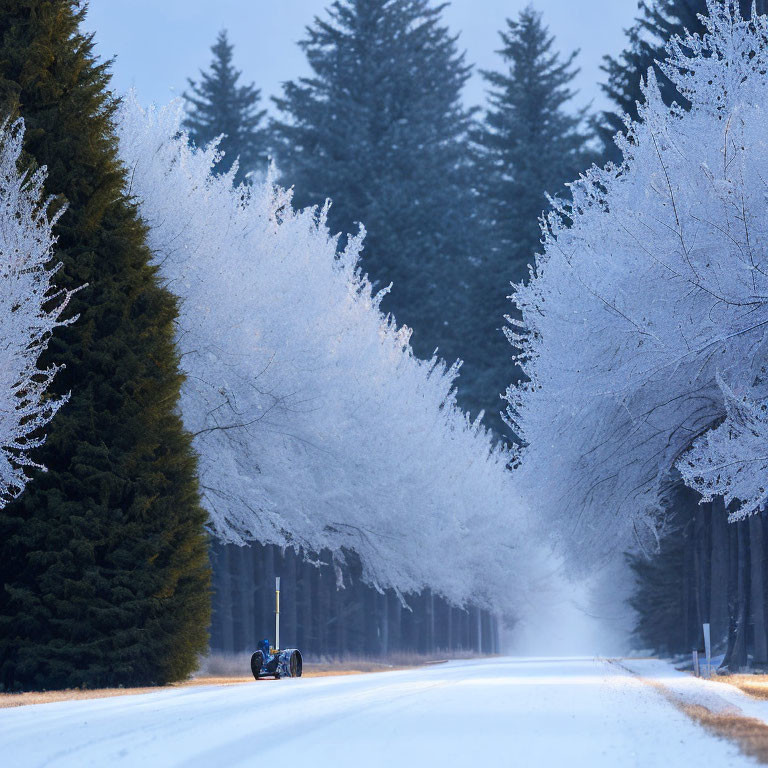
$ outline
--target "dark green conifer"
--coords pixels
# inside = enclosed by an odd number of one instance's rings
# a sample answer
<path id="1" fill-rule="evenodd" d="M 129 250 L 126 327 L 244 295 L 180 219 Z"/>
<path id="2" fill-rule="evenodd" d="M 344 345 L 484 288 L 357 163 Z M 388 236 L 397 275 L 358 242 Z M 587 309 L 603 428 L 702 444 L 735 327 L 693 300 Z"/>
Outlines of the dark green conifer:
<path id="1" fill-rule="evenodd" d="M 468 304 L 468 290 L 479 249 L 478 222 L 467 137 L 473 119 L 462 103 L 462 90 L 470 71 L 442 19 L 443 6 L 423 0 L 338 0 L 330 4 L 324 18 L 317 18 L 301 44 L 312 70 L 312 76 L 285 84 L 282 96 L 274 100 L 284 116 L 272 126 L 278 164 L 284 184 L 294 187 L 298 206 L 333 201 L 328 220 L 333 232 L 356 233 L 360 221 L 367 230 L 362 265 L 379 288 L 394 282 L 393 292 L 384 298 L 383 308 L 414 329 L 413 346 L 419 356 L 430 357 L 436 347 L 445 359 L 466 359 L 458 389 L 463 404 L 477 410 L 474 343 L 468 322 L 476 308 Z"/>
<path id="2" fill-rule="evenodd" d="M 108 64 L 96 61 L 91 37 L 80 32 L 86 5 L 76 0 L 0 0 L 0 110 L 24 116 L 29 163 L 48 166 L 47 190 L 69 206 L 59 223 L 56 256 L 64 265 L 55 279 L 66 288 L 89 284 L 73 300 L 72 313 L 80 312 L 79 322 L 54 334 L 45 361 L 66 364 L 52 385 L 57 393 L 72 391 L 72 398 L 52 422 L 47 442 L 37 457 L 49 470 L 38 474 L 22 497 L 0 512 L 0 684 L 5 689 L 161 683 L 182 678 L 194 669 L 197 654 L 205 649 L 209 604 L 209 572 L 204 531 L 205 515 L 198 498 L 195 458 L 176 409 L 181 381 L 173 338 L 176 300 L 159 285 L 135 206 L 125 195 L 125 172 L 119 163 L 112 120 L 117 103 L 109 91 Z"/>
<path id="3" fill-rule="evenodd" d="M 491 362 L 485 373 L 491 378 L 485 386 L 486 391 L 501 392 L 517 375 L 512 350 L 500 330 L 512 308 L 507 298 L 511 291 L 510 282 L 519 282 L 526 278 L 540 243 L 540 216 L 549 206 L 547 194 L 563 196 L 567 191 L 564 185 L 573 180 L 590 164 L 592 157 L 588 148 L 589 136 L 582 130 L 586 110 L 574 110 L 570 104 L 575 94 L 571 87 L 578 70 L 574 67 L 577 51 L 562 58 L 539 12 L 528 5 L 515 20 L 508 19 L 504 30 L 500 34 L 503 46 L 499 52 L 504 70 L 482 72 L 489 86 L 489 107 L 483 124 L 476 135 L 479 152 L 479 187 L 485 208 L 489 245 L 483 254 L 482 279 L 477 284 L 477 305 L 493 308 L 483 316 L 489 321 L 475 332 L 476 343 L 482 345 L 484 358 Z"/>
<path id="4" fill-rule="evenodd" d="M 209 72 L 202 72 L 199 83 L 189 78 L 190 91 L 184 93 L 188 106 L 188 113 L 184 123 L 191 140 L 198 146 L 205 146 L 218 137 L 223 136 L 218 148 L 225 154 L 216 168 L 221 172 L 229 170 L 237 158 L 240 162 L 234 183 L 242 182 L 250 172 L 265 172 L 268 162 L 266 133 L 262 126 L 267 111 L 258 109 L 262 92 L 253 85 L 237 85 L 242 73 L 233 67 L 233 46 L 229 43 L 226 31 L 221 31 L 211 49 L 213 56 Z"/>

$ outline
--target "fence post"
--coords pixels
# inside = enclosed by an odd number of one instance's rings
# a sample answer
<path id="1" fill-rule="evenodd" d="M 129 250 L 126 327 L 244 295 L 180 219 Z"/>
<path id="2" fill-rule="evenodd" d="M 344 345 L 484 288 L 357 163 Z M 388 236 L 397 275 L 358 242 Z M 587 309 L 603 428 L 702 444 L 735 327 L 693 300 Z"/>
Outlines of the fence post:
<path id="1" fill-rule="evenodd" d="M 704 641 L 705 645 L 706 665 L 706 674 L 707 678 L 711 677 L 711 640 L 710 623 L 704 623 L 703 626 Z"/>

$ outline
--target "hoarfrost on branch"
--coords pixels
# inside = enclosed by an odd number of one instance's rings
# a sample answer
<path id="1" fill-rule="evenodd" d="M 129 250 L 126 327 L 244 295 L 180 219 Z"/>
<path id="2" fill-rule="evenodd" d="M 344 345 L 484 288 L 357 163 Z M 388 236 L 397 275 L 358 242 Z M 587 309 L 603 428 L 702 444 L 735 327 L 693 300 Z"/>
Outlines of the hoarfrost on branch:
<path id="1" fill-rule="evenodd" d="M 29 175 L 19 169 L 24 137 L 24 125 L 22 119 L 0 125 L 0 324 L 0 507 L 20 495 L 29 479 L 29 470 L 43 468 L 31 458 L 30 453 L 45 441 L 44 429 L 67 399 L 51 397 L 47 390 L 59 367 L 52 365 L 40 370 L 38 363 L 56 327 L 73 322 L 75 318 L 64 321 L 60 319 L 70 300 L 71 292 L 56 289 L 52 282 L 60 266 L 52 262 L 55 239 L 52 230 L 63 210 L 49 216 L 50 200 L 44 197 L 45 167 Z"/>
<path id="2" fill-rule="evenodd" d="M 676 466 L 685 481 L 707 498 L 719 493 L 740 506 L 736 516 L 750 513 L 765 503 L 768 373 L 768 155 L 765 127 L 768 120 L 768 21 L 764 15 L 745 21 L 733 5 L 710 1 L 705 35 L 671 40 L 663 70 L 690 103 L 690 111 L 664 106 L 652 70 L 648 74 L 638 123 L 627 122 L 626 134 L 616 137 L 624 158 L 621 166 L 593 167 L 571 186 L 573 203 L 556 202 L 543 224 L 543 254 L 537 258 L 529 284 L 517 287 L 516 300 L 524 319 L 509 331 L 528 381 L 507 391 L 510 423 L 525 442 L 520 477 L 526 496 L 549 516 L 547 522 L 583 561 L 585 552 L 601 555 L 636 541 L 652 543 L 663 521 L 662 498 Z"/>
<path id="3" fill-rule="evenodd" d="M 409 346 L 410 331 L 379 311 L 379 299 L 357 265 L 364 242 L 362 232 L 340 253 L 326 226 L 326 210 L 292 210 L 290 194 L 268 182 L 250 188 L 233 186 L 232 175 L 213 175 L 217 148 L 193 149 L 180 131 L 180 105 L 144 111 L 129 94 L 120 116 L 120 148 L 162 278 L 181 301 L 177 338 L 185 380 L 181 409 L 200 459 L 200 478 L 212 528 L 221 539 L 239 544 L 252 539 L 316 552 L 327 549 L 340 559 L 346 549 L 359 553 L 367 581 L 405 593 L 430 587 L 456 603 L 473 602 L 512 611 L 524 590 L 521 581 L 535 558 L 518 549 L 525 526 L 507 467 L 511 458 L 478 423 L 472 423 L 455 403 L 454 386 L 459 367 L 415 358 Z"/>

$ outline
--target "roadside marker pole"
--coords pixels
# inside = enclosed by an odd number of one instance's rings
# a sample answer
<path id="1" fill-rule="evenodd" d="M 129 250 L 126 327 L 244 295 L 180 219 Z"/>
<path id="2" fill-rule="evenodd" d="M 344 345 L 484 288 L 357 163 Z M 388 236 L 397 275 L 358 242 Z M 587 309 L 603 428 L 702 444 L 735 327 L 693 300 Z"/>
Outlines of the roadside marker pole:
<path id="1" fill-rule="evenodd" d="M 692 652 L 693 664 L 693 669 L 695 677 L 700 677 L 700 670 L 698 654 L 698 650 L 694 649 Z"/>
<path id="2" fill-rule="evenodd" d="M 705 647 L 707 678 L 711 677 L 711 640 L 710 623 L 704 623 L 703 626 L 704 639 Z"/>
<path id="3" fill-rule="evenodd" d="M 275 581 L 276 585 L 275 619 L 275 649 L 277 652 L 280 648 L 280 577 L 276 577 Z"/>

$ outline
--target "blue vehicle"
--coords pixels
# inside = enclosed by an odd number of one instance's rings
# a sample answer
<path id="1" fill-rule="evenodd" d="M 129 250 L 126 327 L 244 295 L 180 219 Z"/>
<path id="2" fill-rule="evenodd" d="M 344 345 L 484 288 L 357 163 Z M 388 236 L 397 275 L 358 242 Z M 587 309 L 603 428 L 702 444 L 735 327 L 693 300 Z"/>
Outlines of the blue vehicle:
<path id="1" fill-rule="evenodd" d="M 277 679 L 288 677 L 302 677 L 303 660 L 300 651 L 296 649 L 279 650 L 271 648 L 268 640 L 264 639 L 259 644 L 258 650 L 253 653 L 251 659 L 251 670 L 256 680 L 265 677 L 273 677 Z"/>
<path id="2" fill-rule="evenodd" d="M 279 600 L 280 592 L 280 578 L 276 577 L 275 628 L 276 640 L 274 649 L 270 647 L 269 639 L 265 639 L 260 642 L 256 651 L 252 654 L 250 663 L 252 673 L 257 680 L 263 677 L 272 677 L 276 679 L 287 677 L 302 677 L 303 662 L 301 654 L 298 649 L 288 649 L 280 650 Z"/>

